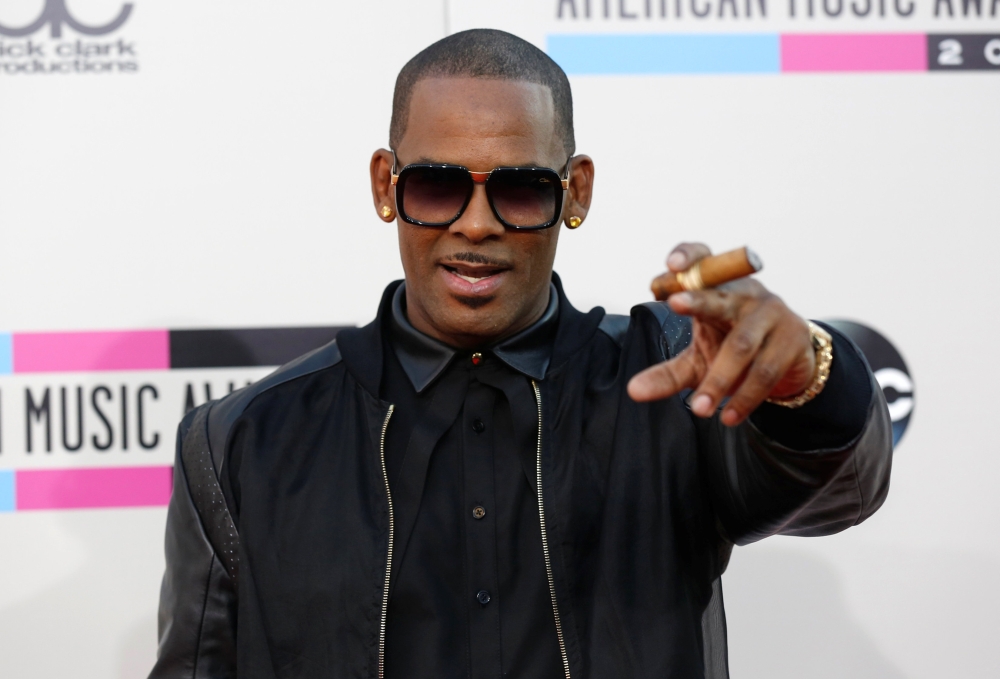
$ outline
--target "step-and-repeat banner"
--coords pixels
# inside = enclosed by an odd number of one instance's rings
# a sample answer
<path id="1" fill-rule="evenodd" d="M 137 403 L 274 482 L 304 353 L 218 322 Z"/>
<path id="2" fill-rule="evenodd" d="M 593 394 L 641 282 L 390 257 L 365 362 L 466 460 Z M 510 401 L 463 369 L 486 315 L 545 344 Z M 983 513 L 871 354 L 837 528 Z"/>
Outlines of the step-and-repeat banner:
<path id="1" fill-rule="evenodd" d="M 998 627 L 1000 548 L 984 537 L 996 533 L 1000 460 L 988 431 L 996 379 L 993 303 L 1000 285 L 990 255 L 1000 244 L 1000 0 L 398 0 L 368 3 L 67 0 L 1 0 L 0 5 L 0 543 L 0 676 L 143 677 L 155 656 L 155 618 L 177 422 L 190 408 L 254 382 L 278 365 L 333 339 L 340 328 L 367 322 L 386 283 L 400 275 L 394 233 L 371 212 L 367 157 L 386 142 L 394 75 L 412 54 L 447 33 L 474 27 L 508 29 L 546 50 L 571 76 L 579 152 L 591 154 L 597 166 L 596 203 L 584 229 L 563 234 L 556 266 L 574 303 L 622 312 L 648 298 L 647 285 L 676 241 L 701 239 L 719 250 L 750 243 L 768 262 L 761 279 L 804 315 L 829 320 L 862 347 L 888 400 L 896 446 L 893 486 L 886 506 L 865 525 L 827 540 L 775 539 L 737 551 L 725 579 L 733 677 L 887 677 L 994 676 L 1000 663 L 988 649 Z"/>

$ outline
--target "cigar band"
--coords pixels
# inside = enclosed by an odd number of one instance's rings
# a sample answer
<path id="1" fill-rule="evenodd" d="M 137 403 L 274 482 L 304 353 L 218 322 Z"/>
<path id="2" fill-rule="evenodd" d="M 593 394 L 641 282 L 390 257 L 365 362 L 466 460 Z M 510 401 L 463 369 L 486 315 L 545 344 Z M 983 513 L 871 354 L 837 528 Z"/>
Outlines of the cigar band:
<path id="1" fill-rule="evenodd" d="M 678 282 L 685 291 L 696 291 L 704 289 L 704 285 L 700 269 L 700 262 L 696 262 L 692 267 L 685 271 L 679 272 L 675 275 Z"/>

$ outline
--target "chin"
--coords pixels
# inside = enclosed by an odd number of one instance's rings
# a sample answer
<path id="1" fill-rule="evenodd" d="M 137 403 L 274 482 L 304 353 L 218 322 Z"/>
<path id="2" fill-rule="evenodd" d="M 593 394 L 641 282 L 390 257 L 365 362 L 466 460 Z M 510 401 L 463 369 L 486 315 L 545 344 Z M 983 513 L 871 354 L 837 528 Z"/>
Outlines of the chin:
<path id="1" fill-rule="evenodd" d="M 476 297 L 469 299 L 454 299 L 458 303 L 453 305 L 444 325 L 438 327 L 456 338 L 463 337 L 468 341 L 476 343 L 487 342 L 504 332 L 509 323 L 509 317 L 498 309 L 485 306 L 494 300 Z"/>
<path id="2" fill-rule="evenodd" d="M 469 309 L 476 310 L 488 305 L 495 300 L 495 296 L 490 296 L 486 297 L 480 296 L 452 296 L 456 301 L 463 306 Z"/>

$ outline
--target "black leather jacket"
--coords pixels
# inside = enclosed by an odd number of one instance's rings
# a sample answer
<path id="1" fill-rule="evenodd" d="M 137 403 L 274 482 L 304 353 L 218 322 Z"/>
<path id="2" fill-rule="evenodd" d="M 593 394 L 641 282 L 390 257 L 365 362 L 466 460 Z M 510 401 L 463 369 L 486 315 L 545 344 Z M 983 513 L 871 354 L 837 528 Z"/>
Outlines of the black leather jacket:
<path id="1" fill-rule="evenodd" d="M 862 429 L 836 445 L 798 451 L 761 433 L 767 412 L 733 429 L 691 416 L 681 396 L 643 405 L 630 400 L 624 390 L 630 376 L 682 349 L 690 339 L 690 324 L 658 302 L 634 307 L 630 318 L 573 310 L 555 277 L 561 310 L 551 364 L 536 390 L 540 415 L 537 459 L 546 560 L 566 677 L 728 677 L 720 579 L 732 547 L 775 534 L 823 536 L 862 522 L 879 507 L 887 495 L 891 457 L 890 421 L 882 394 L 858 350 L 835 330 L 835 360 L 867 373 Z M 253 385 L 191 413 L 181 424 L 166 539 L 167 568 L 161 591 L 159 656 L 150 678 L 282 677 L 381 678 L 388 576 L 393 546 L 391 495 L 384 475 L 382 441 L 394 406 L 379 399 L 384 319 L 395 284 L 388 287 L 376 320 L 293 362 Z M 213 519 L 225 505 L 231 510 L 240 539 L 226 543 L 227 527 Z M 184 440 L 205 451 L 201 467 L 181 460 Z M 238 475 L 239 498 L 227 490 L 224 506 L 215 480 Z M 241 447 L 239 469 L 227 467 L 227 455 L 236 440 Z"/>

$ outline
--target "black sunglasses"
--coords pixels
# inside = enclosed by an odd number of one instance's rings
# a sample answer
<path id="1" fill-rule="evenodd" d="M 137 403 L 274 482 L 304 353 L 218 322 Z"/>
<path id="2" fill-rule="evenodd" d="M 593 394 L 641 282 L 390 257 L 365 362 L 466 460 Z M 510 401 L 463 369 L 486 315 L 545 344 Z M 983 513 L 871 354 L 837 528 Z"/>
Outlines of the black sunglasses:
<path id="1" fill-rule="evenodd" d="M 462 166 L 445 164 L 413 164 L 405 166 L 397 173 L 394 153 L 392 180 L 395 190 L 397 211 L 404 221 L 418 226 L 439 227 L 449 226 L 459 219 L 470 202 L 475 184 L 484 184 L 489 205 L 497 218 L 505 227 L 518 230 L 533 230 L 549 228 L 558 222 L 562 212 L 565 192 L 569 185 L 568 175 L 572 158 L 567 160 L 564 178 L 553 169 L 536 167 L 500 167 L 488 172 L 473 172 Z"/>

